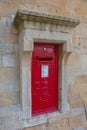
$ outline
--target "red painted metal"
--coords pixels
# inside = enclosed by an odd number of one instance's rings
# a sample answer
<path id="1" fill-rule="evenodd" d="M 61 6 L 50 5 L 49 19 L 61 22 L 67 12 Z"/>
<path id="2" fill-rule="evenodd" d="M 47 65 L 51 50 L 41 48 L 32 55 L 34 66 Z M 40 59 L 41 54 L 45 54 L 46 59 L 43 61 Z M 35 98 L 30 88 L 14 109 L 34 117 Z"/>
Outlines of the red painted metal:
<path id="1" fill-rule="evenodd" d="M 56 111 L 58 110 L 58 46 L 54 45 L 40 44 L 36 44 L 38 43 L 34 44 L 34 50 L 32 56 L 32 114 L 33 116 L 45 113 Z"/>

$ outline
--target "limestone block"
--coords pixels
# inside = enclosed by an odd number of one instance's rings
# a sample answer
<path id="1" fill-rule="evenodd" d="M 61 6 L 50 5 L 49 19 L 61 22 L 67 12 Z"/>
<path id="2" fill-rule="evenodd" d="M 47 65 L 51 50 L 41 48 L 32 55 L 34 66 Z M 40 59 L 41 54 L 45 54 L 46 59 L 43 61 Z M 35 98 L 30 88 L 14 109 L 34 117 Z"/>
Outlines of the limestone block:
<path id="1" fill-rule="evenodd" d="M 87 124 L 86 122 L 85 127 L 87 130 Z"/>
<path id="2" fill-rule="evenodd" d="M 15 67 L 16 65 L 16 60 L 15 55 L 11 54 L 4 54 L 2 57 L 2 65 L 5 67 Z"/>
<path id="3" fill-rule="evenodd" d="M 40 126 L 34 126 L 36 127 L 32 127 L 24 129 L 25 130 L 42 130 Z"/>
<path id="4" fill-rule="evenodd" d="M 17 36 L 15 30 L 14 30 L 12 25 L 13 23 L 13 16 L 9 17 L 4 17 L 0 18 L 0 42 L 3 41 L 1 42 L 9 43 L 13 43 L 13 44 L 17 42 Z"/>
<path id="5" fill-rule="evenodd" d="M 77 95 L 85 93 L 87 93 L 87 76 L 81 75 L 82 76 L 77 76 L 77 78 L 75 84 L 69 87 L 69 94 L 72 95 Z"/>
<path id="6" fill-rule="evenodd" d="M 87 55 L 80 55 L 80 61 L 82 65 L 87 65 Z"/>
<path id="7" fill-rule="evenodd" d="M 4 130 L 11 130 L 9 129 L 14 130 L 22 130 L 23 126 L 23 122 L 21 120 L 21 122 L 17 120 L 16 121 L 12 120 L 13 121 L 8 121 L 4 123 Z"/>
<path id="8" fill-rule="evenodd" d="M 75 128 L 72 130 L 86 130 L 86 127 L 82 126 L 82 127 Z"/>
<path id="9" fill-rule="evenodd" d="M 72 129 L 77 128 L 82 126 L 82 122 L 81 117 L 82 116 L 78 115 L 73 117 L 72 116 L 69 120 L 71 130 Z"/>
<path id="10" fill-rule="evenodd" d="M 79 96 L 71 96 L 69 97 L 69 101 L 70 107 L 71 109 L 78 108 L 82 107 L 83 105 L 82 101 Z"/>
<path id="11" fill-rule="evenodd" d="M 2 66 L 1 55 L 0 57 L 0 68 Z"/>
<path id="12" fill-rule="evenodd" d="M 5 53 L 9 54 L 8 53 L 14 54 L 15 51 L 16 53 L 16 45 L 14 44 L 9 44 L 6 42 L 4 42 L 0 41 L 0 54 L 7 54 Z"/>
<path id="13" fill-rule="evenodd" d="M 23 50 L 26 51 L 32 51 L 33 49 L 33 40 L 31 40 L 26 37 L 27 38 L 24 38 L 23 46 Z"/>
<path id="14" fill-rule="evenodd" d="M 79 67 L 80 63 L 80 57 L 78 53 L 73 52 L 70 56 L 68 60 L 68 61 L 67 65 L 68 64 L 78 65 Z"/>
<path id="15" fill-rule="evenodd" d="M 15 80 L 18 80 L 19 78 L 19 73 L 16 68 L 13 68 L 9 67 L 11 68 L 5 67 L 0 67 L 0 82 L 2 82 L 6 83 L 6 81 L 8 81 L 7 85 L 10 81 L 11 82 Z M 3 85 L 4 85 L 4 84 L 3 83 Z M 5 83 L 5 85 L 6 85 L 6 84 Z M 0 85 L 0 87 L 1 87 L 1 86 Z"/>
<path id="16" fill-rule="evenodd" d="M 87 93 L 82 93 L 84 94 L 80 94 L 80 99 L 82 100 L 83 104 L 83 105 L 87 106 Z"/>
<path id="17" fill-rule="evenodd" d="M 77 77 L 76 83 L 79 84 L 83 84 L 81 85 L 86 84 L 87 84 L 87 76 L 85 75 L 81 75 Z"/>
<path id="18" fill-rule="evenodd" d="M 8 92 L 4 92 L 0 93 L 0 107 L 1 107 L 4 106 L 2 107 L 12 105 L 13 100 L 13 96 L 12 93 Z"/>
<path id="19" fill-rule="evenodd" d="M 6 81 L 0 82 L 0 92 L 8 91 L 11 92 L 18 92 L 19 90 L 19 81 L 14 79 L 13 81 Z M 16 98 L 19 96 L 15 95 L 18 96 Z"/>
<path id="20" fill-rule="evenodd" d="M 49 125 L 47 130 L 58 130 L 56 129 L 61 130 L 70 130 L 69 127 L 68 120 L 66 119 L 60 119 L 62 120 L 58 120 L 53 123 L 49 123 L 51 124 Z"/>
<path id="21" fill-rule="evenodd" d="M 13 95 L 13 104 L 15 105 L 19 104 L 19 97 L 20 93 L 18 92 L 14 92 Z"/>

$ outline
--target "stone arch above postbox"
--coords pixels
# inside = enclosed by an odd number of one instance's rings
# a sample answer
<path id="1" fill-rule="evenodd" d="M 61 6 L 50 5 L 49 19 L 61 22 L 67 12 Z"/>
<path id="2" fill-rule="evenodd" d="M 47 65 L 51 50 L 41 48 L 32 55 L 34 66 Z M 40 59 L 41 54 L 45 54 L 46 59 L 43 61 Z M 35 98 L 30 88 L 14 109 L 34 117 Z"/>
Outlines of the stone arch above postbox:
<path id="1" fill-rule="evenodd" d="M 63 55 L 61 61 L 61 70 L 62 68 L 61 75 L 61 87 L 60 85 L 61 91 L 60 102 L 59 107 L 60 105 L 60 111 L 65 112 L 69 110 L 69 106 L 67 97 L 68 95 L 67 73 L 66 66 L 69 55 L 71 54 L 73 50 L 72 35 L 72 30 L 79 24 L 79 20 L 68 18 L 57 16 L 53 16 L 51 15 L 28 11 L 18 10 L 18 12 L 16 14 L 14 21 L 14 25 L 16 29 L 17 29 L 19 33 L 18 37 L 19 53 L 20 74 L 20 86 L 21 104 L 21 108 L 22 110 L 20 118 L 25 119 L 31 119 L 32 121 L 32 123 L 29 123 L 28 126 L 32 126 L 36 124 L 46 123 L 47 121 L 48 116 L 47 115 L 43 121 L 44 116 L 40 116 L 34 119 L 31 114 L 31 57 L 33 49 L 34 42 L 38 42 L 53 43 L 59 44 L 61 43 L 63 47 L 62 48 L 62 53 Z M 34 123 L 33 120 L 33 118 L 35 122 L 35 119 L 36 119 L 37 122 Z"/>

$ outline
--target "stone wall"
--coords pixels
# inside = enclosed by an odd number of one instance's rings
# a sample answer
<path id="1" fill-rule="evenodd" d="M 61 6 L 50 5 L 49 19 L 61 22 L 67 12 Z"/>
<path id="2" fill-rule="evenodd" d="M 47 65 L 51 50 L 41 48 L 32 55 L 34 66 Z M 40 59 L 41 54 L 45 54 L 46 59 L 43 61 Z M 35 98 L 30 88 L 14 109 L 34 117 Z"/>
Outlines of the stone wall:
<path id="1" fill-rule="evenodd" d="M 87 116 L 86 118 L 87 112 L 87 35 L 87 1 L 85 0 L 56 0 L 52 1 L 48 0 L 41 1 L 43 0 L 16 0 L 18 1 L 12 0 L 1 0 L 0 3 L 0 130 L 7 130 L 11 129 L 13 130 L 20 129 L 20 130 L 24 128 L 24 126 L 28 127 L 27 126 L 23 120 L 20 120 L 21 116 L 20 107 L 20 97 L 19 90 L 20 92 L 19 77 L 19 62 L 18 41 L 18 33 L 16 29 L 14 28 L 13 23 L 14 17 L 16 13 L 17 9 L 22 8 L 20 9 L 34 10 L 36 11 L 48 13 L 54 15 L 67 17 L 79 19 L 80 21 L 80 25 L 75 28 L 72 33 L 73 33 L 73 52 L 70 56 L 67 65 L 68 75 L 68 79 L 69 93 L 68 98 L 70 106 L 70 112 L 65 113 L 58 116 L 56 116 L 51 119 L 49 117 L 48 123 L 43 125 L 37 126 L 31 128 L 27 128 L 24 130 L 58 130 L 56 129 L 63 130 L 86 130 L 87 128 Z"/>

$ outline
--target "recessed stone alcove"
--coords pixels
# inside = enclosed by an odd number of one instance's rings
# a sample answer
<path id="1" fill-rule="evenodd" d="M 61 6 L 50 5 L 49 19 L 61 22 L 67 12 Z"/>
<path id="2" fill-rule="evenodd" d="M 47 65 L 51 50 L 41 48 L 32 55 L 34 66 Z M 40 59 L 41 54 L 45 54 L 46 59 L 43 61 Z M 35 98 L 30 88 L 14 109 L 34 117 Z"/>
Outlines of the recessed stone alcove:
<path id="1" fill-rule="evenodd" d="M 14 21 L 14 25 L 17 29 L 19 33 L 18 37 L 19 53 L 20 73 L 20 98 L 21 110 L 20 119 L 29 119 L 30 121 L 26 123 L 26 125 L 27 127 L 32 126 L 39 124 L 45 123 L 47 122 L 49 117 L 52 117 L 59 114 L 69 111 L 68 96 L 67 71 L 66 66 L 69 55 L 73 52 L 72 34 L 73 28 L 74 28 L 79 24 L 79 20 L 68 18 L 55 16 L 33 12 L 18 10 L 18 12 L 16 14 Z M 61 46 L 61 55 L 62 53 L 60 60 L 60 70 L 59 87 L 60 91 L 59 104 L 59 111 L 34 117 L 32 117 L 31 111 L 32 107 L 31 96 L 31 66 L 32 54 L 34 43 L 34 42 L 45 43 L 50 43 L 57 44 Z"/>

